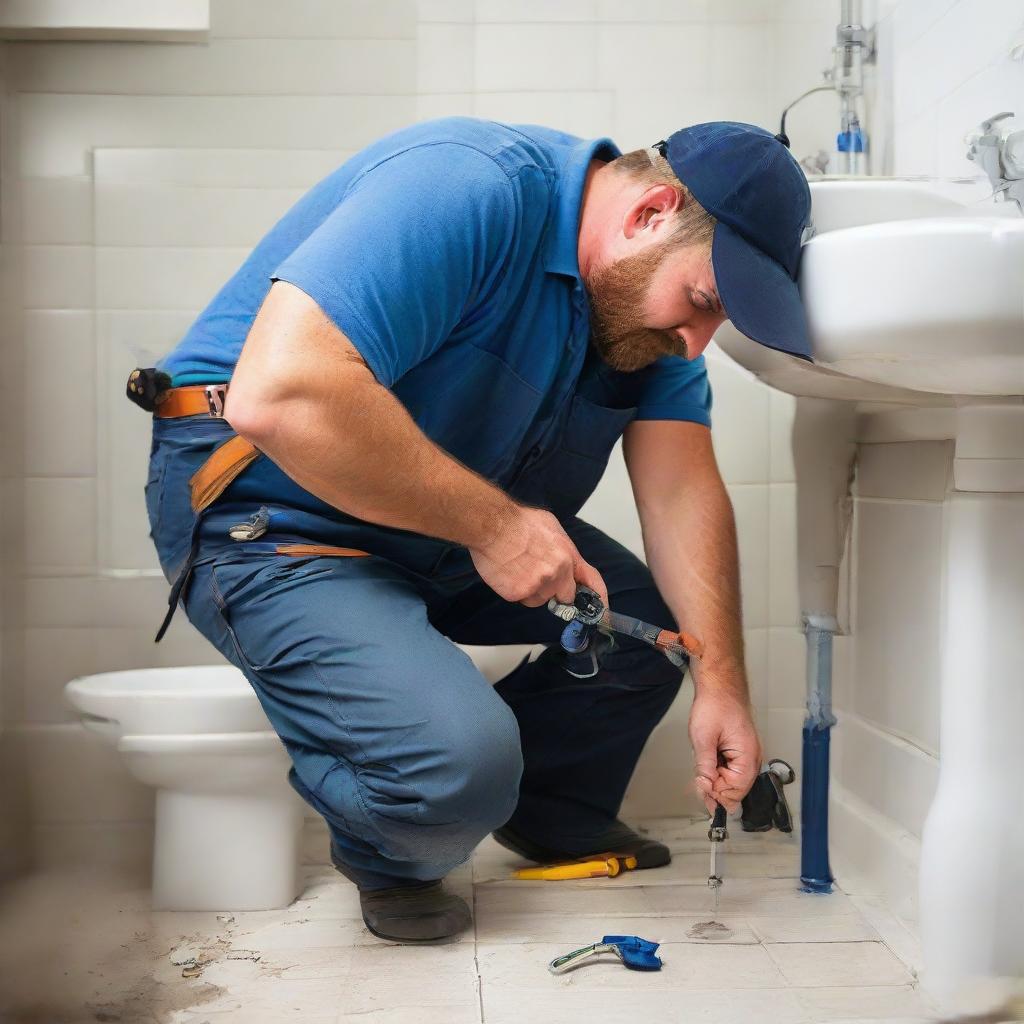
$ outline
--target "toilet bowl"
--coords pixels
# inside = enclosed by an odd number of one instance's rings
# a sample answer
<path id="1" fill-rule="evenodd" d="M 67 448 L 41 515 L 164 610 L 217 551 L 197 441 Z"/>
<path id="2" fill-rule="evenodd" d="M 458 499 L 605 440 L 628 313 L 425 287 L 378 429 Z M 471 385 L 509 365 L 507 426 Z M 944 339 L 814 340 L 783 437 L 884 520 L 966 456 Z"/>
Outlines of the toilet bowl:
<path id="1" fill-rule="evenodd" d="M 226 665 L 128 670 L 77 678 L 65 686 L 66 699 L 79 711 L 83 725 L 115 744 L 132 776 L 156 790 L 153 878 L 153 908 L 165 910 L 262 910 L 287 906 L 300 892 L 299 862 L 304 806 L 286 780 L 290 761 L 248 681 L 236 667 Z M 544 646 L 513 645 L 491 647 L 459 645 L 492 684 Z"/>
<path id="2" fill-rule="evenodd" d="M 290 760 L 242 672 L 231 666 L 195 666 L 179 668 L 143 669 L 100 674 L 73 680 L 64 688 L 68 701 L 79 711 L 85 727 L 104 736 L 118 748 L 132 776 L 156 789 L 156 819 L 153 871 L 153 907 L 164 910 L 263 910 L 286 906 L 300 893 L 299 860 L 304 806 L 286 781 Z"/>

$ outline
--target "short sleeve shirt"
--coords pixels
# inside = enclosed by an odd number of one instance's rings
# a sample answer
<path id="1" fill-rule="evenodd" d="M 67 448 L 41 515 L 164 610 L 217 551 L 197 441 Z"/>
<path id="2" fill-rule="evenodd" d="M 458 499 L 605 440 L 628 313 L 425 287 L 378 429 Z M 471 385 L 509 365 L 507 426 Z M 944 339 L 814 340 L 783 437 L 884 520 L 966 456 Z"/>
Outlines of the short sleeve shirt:
<path id="1" fill-rule="evenodd" d="M 704 360 L 667 356 L 638 372 L 619 373 L 593 357 L 587 297 L 577 261 L 579 216 L 586 174 L 592 161 L 613 159 L 619 152 L 609 139 L 583 140 L 538 126 L 514 126 L 467 118 L 446 118 L 399 131 L 368 147 L 309 190 L 263 239 L 161 365 L 178 385 L 229 379 L 247 333 L 273 281 L 286 281 L 308 294 L 356 347 L 381 385 L 391 389 L 430 438 L 469 467 L 501 483 L 525 450 L 544 438 L 558 411 L 577 394 L 610 407 L 636 408 L 635 418 L 688 420 L 710 426 L 711 397 Z"/>

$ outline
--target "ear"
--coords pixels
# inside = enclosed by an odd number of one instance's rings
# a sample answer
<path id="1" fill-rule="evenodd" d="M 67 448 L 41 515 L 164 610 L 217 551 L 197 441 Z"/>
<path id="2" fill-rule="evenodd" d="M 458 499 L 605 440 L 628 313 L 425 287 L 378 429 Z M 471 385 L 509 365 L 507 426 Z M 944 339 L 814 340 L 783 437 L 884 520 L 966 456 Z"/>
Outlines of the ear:
<path id="1" fill-rule="evenodd" d="M 667 184 L 658 184 L 647 189 L 635 199 L 625 212 L 622 227 L 624 236 L 628 239 L 634 239 L 644 231 L 649 231 L 652 240 L 660 240 L 670 218 L 683 207 L 684 201 L 681 191 Z"/>

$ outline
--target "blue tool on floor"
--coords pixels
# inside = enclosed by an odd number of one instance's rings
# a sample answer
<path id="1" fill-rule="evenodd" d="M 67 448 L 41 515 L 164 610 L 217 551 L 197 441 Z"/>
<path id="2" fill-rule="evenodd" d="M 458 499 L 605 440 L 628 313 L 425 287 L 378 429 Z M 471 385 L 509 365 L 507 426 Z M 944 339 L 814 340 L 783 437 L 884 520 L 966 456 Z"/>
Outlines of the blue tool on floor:
<path id="1" fill-rule="evenodd" d="M 663 961 L 655 954 L 660 944 L 635 936 L 625 936 L 607 935 L 599 942 L 578 949 L 552 960 L 549 965 L 550 973 L 559 974 L 564 973 L 579 966 L 581 962 L 594 955 L 609 952 L 614 953 L 628 969 L 646 971 L 656 971 L 661 969 Z"/>

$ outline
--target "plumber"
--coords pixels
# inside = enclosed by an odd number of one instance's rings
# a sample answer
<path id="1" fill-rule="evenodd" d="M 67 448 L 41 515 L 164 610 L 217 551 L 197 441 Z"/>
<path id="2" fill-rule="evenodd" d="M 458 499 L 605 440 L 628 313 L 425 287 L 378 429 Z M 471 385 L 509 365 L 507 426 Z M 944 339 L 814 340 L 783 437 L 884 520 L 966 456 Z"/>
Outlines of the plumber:
<path id="1" fill-rule="evenodd" d="M 697 788 L 707 805 L 736 809 L 762 763 L 744 665 L 734 516 L 713 454 L 704 349 L 726 317 L 755 342 L 808 359 L 808 334 L 795 278 L 811 197 L 784 137 L 735 122 L 686 127 L 651 147 L 622 155 L 608 138 L 586 141 L 549 129 L 452 117 L 399 131 L 367 147 L 307 192 L 265 236 L 156 370 L 154 432 L 147 500 L 151 529 L 175 606 L 248 678 L 292 759 L 291 783 L 329 825 L 332 861 L 358 887 L 364 922 L 376 935 L 399 943 L 453 938 L 471 923 L 466 903 L 441 884 L 487 834 L 525 858 L 546 863 L 610 851 L 634 854 L 641 869 L 667 864 L 669 849 L 618 820 L 619 806 L 644 744 L 680 689 L 682 669 L 639 641 L 603 639 L 592 677 L 569 673 L 558 639 L 564 624 L 545 608 L 550 597 L 571 604 L 578 585 L 591 586 L 612 610 L 700 638 L 704 654 L 689 665 L 696 690 L 689 722 Z M 620 436 L 643 535 L 647 563 L 579 516 Z M 545 644 L 492 687 L 458 645 Z"/>

